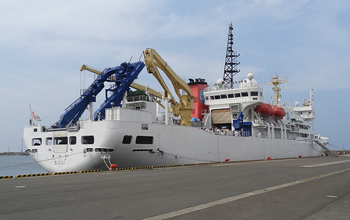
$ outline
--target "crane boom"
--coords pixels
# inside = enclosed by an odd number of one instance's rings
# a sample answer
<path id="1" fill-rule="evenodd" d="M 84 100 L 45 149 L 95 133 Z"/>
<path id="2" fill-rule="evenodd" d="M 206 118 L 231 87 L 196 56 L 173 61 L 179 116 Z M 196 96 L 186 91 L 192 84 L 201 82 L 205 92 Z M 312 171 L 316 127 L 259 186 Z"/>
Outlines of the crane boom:
<path id="1" fill-rule="evenodd" d="M 113 93 L 101 106 L 95 113 L 95 117 L 94 120 L 97 120 L 97 113 L 100 112 L 103 119 L 104 118 L 105 112 L 105 108 L 110 107 L 112 102 L 114 102 L 116 106 L 119 106 L 124 94 L 129 88 L 130 84 L 136 79 L 138 75 L 144 67 L 144 62 L 139 62 L 131 64 L 123 63 L 119 66 L 105 69 L 84 92 L 79 98 L 66 108 L 64 113 L 60 117 L 59 121 L 56 122 L 52 127 L 62 128 L 67 127 L 71 124 L 75 124 L 79 119 L 91 101 L 95 103 L 97 94 L 104 88 L 104 81 L 110 81 L 110 76 L 115 75 L 114 80 L 115 85 L 110 89 Z"/>
<path id="2" fill-rule="evenodd" d="M 149 48 L 143 51 L 144 57 L 144 61 L 147 68 L 148 73 L 152 73 L 153 75 L 158 81 L 164 90 L 164 95 L 167 99 L 169 95 L 171 96 L 169 100 L 171 104 L 171 110 L 175 116 L 181 115 L 180 125 L 191 126 L 190 119 L 191 121 L 191 113 L 193 109 L 193 99 L 194 97 L 187 83 L 182 80 L 170 67 L 154 49 Z M 158 68 L 162 70 L 166 75 L 172 83 L 175 91 L 180 100 L 180 104 L 176 101 L 170 91 L 159 72 Z M 188 94 L 182 95 L 180 94 L 180 89 Z"/>
<path id="3" fill-rule="evenodd" d="M 149 48 L 143 51 L 144 57 L 144 62 L 147 68 L 148 73 L 152 73 L 153 75 L 158 81 L 164 90 L 164 96 L 167 100 L 169 97 L 169 103 L 171 104 L 170 109 L 174 116 L 181 116 L 180 124 L 186 126 L 191 126 L 191 113 L 193 109 L 193 101 L 194 97 L 189 87 L 186 82 L 181 79 L 170 67 L 154 49 Z M 158 68 L 162 70 L 166 75 L 170 81 L 171 81 L 176 94 L 180 100 L 179 104 L 174 98 L 159 72 Z M 85 65 L 81 66 L 81 71 L 86 70 L 90 71 L 99 75 L 102 73 L 97 70 L 91 68 Z M 134 83 L 129 84 L 130 87 L 146 91 L 147 87 Z M 162 94 L 152 89 L 148 89 L 148 92 L 158 98 L 163 99 Z M 114 76 L 109 76 L 109 80 L 115 81 Z M 182 95 L 179 90 L 183 90 L 186 94 Z M 157 100 L 158 105 L 159 103 L 164 109 L 164 106 Z M 96 114 L 97 110 L 94 114 L 96 118 Z"/>
<path id="4" fill-rule="evenodd" d="M 162 99 L 162 95 L 163 96 L 160 92 L 158 92 L 152 89 L 134 82 L 129 86 L 135 89 L 138 89 L 144 91 L 148 90 L 148 93 L 160 99 Z M 102 73 L 101 71 L 94 69 L 84 64 L 81 68 L 80 71 L 82 71 L 86 70 L 94 73 L 98 75 L 101 75 Z M 165 108 L 163 104 L 157 100 L 155 100 L 163 109 Z M 113 76 L 109 76 L 110 80 L 114 81 L 115 79 L 115 77 Z"/>
<path id="5" fill-rule="evenodd" d="M 122 63 L 122 65 L 120 65 L 124 67 L 123 71 L 119 72 L 116 72 L 113 77 L 109 77 L 114 79 L 115 84 L 112 88 L 106 89 L 106 97 L 109 90 L 112 94 L 108 98 L 107 96 L 105 101 L 101 104 L 100 108 L 95 111 L 94 116 L 94 120 L 98 120 L 99 115 L 100 113 L 100 119 L 104 119 L 105 117 L 105 109 L 108 108 L 115 106 L 121 106 L 121 102 L 124 96 L 125 92 L 129 91 L 130 86 L 134 80 L 138 77 L 139 74 L 145 66 L 143 62 L 139 62 L 130 64 L 126 63 Z M 110 68 L 103 70 L 102 75 L 104 75 L 106 70 L 108 71 Z"/>

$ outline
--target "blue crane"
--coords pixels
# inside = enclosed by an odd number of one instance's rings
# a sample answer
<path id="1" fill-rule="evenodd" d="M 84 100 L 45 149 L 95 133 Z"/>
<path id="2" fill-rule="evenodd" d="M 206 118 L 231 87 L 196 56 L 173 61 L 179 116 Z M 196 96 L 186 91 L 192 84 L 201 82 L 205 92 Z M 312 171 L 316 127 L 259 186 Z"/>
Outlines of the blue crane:
<path id="1" fill-rule="evenodd" d="M 113 102 L 115 106 L 121 106 L 121 102 L 126 91 L 128 91 L 131 84 L 138 76 L 140 72 L 141 72 L 145 65 L 143 62 L 129 63 L 124 62 L 119 66 L 105 69 L 84 92 L 79 98 L 66 108 L 64 113 L 60 117 L 59 121 L 58 121 L 51 127 L 56 128 L 64 128 L 76 123 L 86 109 L 90 102 L 96 102 L 96 97 L 99 92 L 104 88 L 104 82 L 109 81 L 109 82 L 114 82 L 114 84 L 111 88 L 106 90 L 106 100 L 102 104 L 98 110 L 94 114 L 94 120 L 97 120 L 98 116 L 98 113 L 100 113 L 100 118 L 103 119 L 105 118 L 105 109 L 113 106 L 110 104 Z M 108 97 L 107 95 L 108 91 L 113 94 Z M 115 79 L 112 81 L 111 78 Z M 114 77 L 110 76 L 114 75 Z"/>

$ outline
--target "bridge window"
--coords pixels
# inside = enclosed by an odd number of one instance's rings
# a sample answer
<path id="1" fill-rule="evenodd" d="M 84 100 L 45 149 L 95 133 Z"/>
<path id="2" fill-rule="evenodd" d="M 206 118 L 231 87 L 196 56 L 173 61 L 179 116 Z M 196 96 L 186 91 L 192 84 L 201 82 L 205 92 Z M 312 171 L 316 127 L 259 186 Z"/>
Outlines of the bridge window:
<path id="1" fill-rule="evenodd" d="M 122 141 L 123 144 L 130 144 L 132 139 L 132 135 L 125 135 Z"/>
<path id="2" fill-rule="evenodd" d="M 227 95 L 225 94 L 221 94 L 221 99 L 226 99 L 227 97 Z"/>
<path id="3" fill-rule="evenodd" d="M 42 143 L 42 139 L 40 138 L 33 138 L 32 141 L 32 145 L 35 146 L 40 146 Z"/>
<path id="4" fill-rule="evenodd" d="M 242 97 L 247 97 L 248 95 L 248 93 L 246 92 L 242 92 Z"/>
<path id="5" fill-rule="evenodd" d="M 236 120 L 238 117 L 238 113 L 232 113 L 232 119 Z"/>
<path id="6" fill-rule="evenodd" d="M 213 100 L 214 100 L 214 96 L 210 96 L 210 99 Z"/>
<path id="7" fill-rule="evenodd" d="M 228 98 L 234 98 L 234 94 L 228 94 Z"/>
<path id="8" fill-rule="evenodd" d="M 241 94 L 240 93 L 236 93 L 235 96 L 236 97 L 241 97 Z"/>
<path id="9" fill-rule="evenodd" d="M 105 153 L 109 153 L 114 152 L 114 149 L 104 148 L 95 148 L 95 152 L 100 152 L 101 154 L 101 152 Z"/>
<path id="10" fill-rule="evenodd" d="M 143 148 L 141 149 L 133 149 L 132 152 L 145 152 L 154 153 L 153 149 L 147 149 Z"/>
<path id="11" fill-rule="evenodd" d="M 53 141 L 52 143 L 52 139 L 53 138 L 50 137 L 46 138 L 46 145 L 52 145 Z"/>
<path id="12" fill-rule="evenodd" d="M 215 98 L 216 99 L 220 99 L 220 95 L 216 95 Z"/>
<path id="13" fill-rule="evenodd" d="M 256 91 L 252 91 L 251 94 L 251 96 L 258 96 L 258 92 Z"/>
<path id="14" fill-rule="evenodd" d="M 68 142 L 68 138 L 66 137 L 55 137 L 54 140 L 54 145 L 66 145 Z"/>
<path id="15" fill-rule="evenodd" d="M 82 136 L 82 144 L 94 144 L 94 136 Z"/>
<path id="16" fill-rule="evenodd" d="M 76 136 L 70 136 L 69 139 L 69 144 L 72 145 L 76 145 L 77 140 L 76 142 Z"/>
<path id="17" fill-rule="evenodd" d="M 239 109 L 239 105 L 237 105 L 239 104 L 231 105 L 230 109 L 231 107 L 231 111 L 236 111 L 234 112 L 241 111 Z"/>
<path id="18" fill-rule="evenodd" d="M 142 130 L 148 130 L 148 124 L 142 124 L 141 126 Z"/>
<path id="19" fill-rule="evenodd" d="M 136 144 L 153 144 L 153 136 L 137 136 L 136 139 Z"/>

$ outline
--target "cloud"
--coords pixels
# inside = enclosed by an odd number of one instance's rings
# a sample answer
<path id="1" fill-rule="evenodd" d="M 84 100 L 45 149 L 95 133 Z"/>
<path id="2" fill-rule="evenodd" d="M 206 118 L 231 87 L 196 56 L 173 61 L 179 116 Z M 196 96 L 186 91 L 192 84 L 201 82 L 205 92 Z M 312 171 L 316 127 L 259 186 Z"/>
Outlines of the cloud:
<path id="1" fill-rule="evenodd" d="M 181 7 L 184 3 L 149 1 L 135 1 L 131 3 L 127 1 L 106 1 L 102 4 L 94 1 L 56 2 L 37 1 L 29 3 L 25 1 L 15 2 L 2 2 L 3 9 L 0 21 L 0 28 L 4 31 L 0 38 L 0 47 L 15 55 L 23 67 L 43 60 L 42 67 L 46 70 L 57 63 L 60 68 L 64 68 L 61 74 L 71 74 L 63 65 L 69 57 L 77 66 L 85 63 L 103 68 L 108 65 L 117 65 L 123 61 L 128 61 L 132 55 L 134 60 L 138 60 L 141 53 L 146 47 L 151 47 L 165 51 L 169 55 L 174 54 L 172 62 L 183 63 L 179 66 L 188 68 L 197 75 L 196 70 L 200 72 L 207 72 L 208 68 L 202 68 L 201 61 L 212 63 L 221 67 L 212 68 L 216 73 L 222 70 L 227 34 L 227 27 L 230 20 L 234 21 L 235 50 L 241 53 L 240 62 L 244 65 L 272 72 L 280 72 L 281 68 L 272 61 L 278 57 L 283 62 L 298 63 L 299 66 L 307 66 L 313 56 L 320 59 L 318 54 L 312 55 L 312 51 L 319 54 L 318 47 L 333 46 L 341 46 L 349 37 L 349 31 L 337 25 L 335 16 L 344 5 L 336 3 L 324 14 L 325 4 L 319 4 L 312 1 L 301 1 L 293 2 L 278 0 L 254 1 L 220 2 L 214 3 L 215 7 L 195 7 L 194 3 L 185 8 Z M 334 56 L 334 64 L 342 58 Z M 305 59 L 306 53 L 311 58 Z M 14 56 L 6 59 L 14 60 Z M 209 78 L 213 74 L 206 73 Z M 174 10 L 176 7 L 184 10 Z M 228 13 L 233 9 L 235 13 Z M 251 29 L 252 24 L 256 29 Z M 316 61 L 319 66 L 321 61 Z"/>

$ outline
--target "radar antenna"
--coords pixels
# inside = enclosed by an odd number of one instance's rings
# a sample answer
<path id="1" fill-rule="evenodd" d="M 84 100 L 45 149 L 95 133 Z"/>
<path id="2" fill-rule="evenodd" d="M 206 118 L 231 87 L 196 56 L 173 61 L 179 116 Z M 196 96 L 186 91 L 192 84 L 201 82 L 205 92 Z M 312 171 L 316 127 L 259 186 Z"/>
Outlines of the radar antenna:
<path id="1" fill-rule="evenodd" d="M 231 88 L 233 88 L 233 82 L 234 84 L 233 77 L 233 76 L 239 73 L 241 71 L 236 69 L 236 66 L 240 64 L 240 62 L 237 62 L 236 58 L 240 56 L 241 55 L 236 52 L 234 52 L 232 48 L 233 46 L 233 33 L 232 35 L 233 28 L 232 21 L 229 26 L 228 39 L 226 55 L 224 71 L 223 79 L 226 85 L 227 85 Z"/>
<path id="2" fill-rule="evenodd" d="M 282 95 L 278 92 L 281 91 L 280 87 L 277 85 L 282 84 L 287 82 L 287 78 L 285 79 L 279 79 L 278 75 L 276 73 L 275 77 L 271 77 L 271 81 L 269 82 L 265 82 L 265 84 L 270 85 L 274 85 L 274 87 L 272 89 L 274 92 L 275 105 L 279 104 L 278 103 L 278 98 L 282 97 L 280 96 Z"/>

